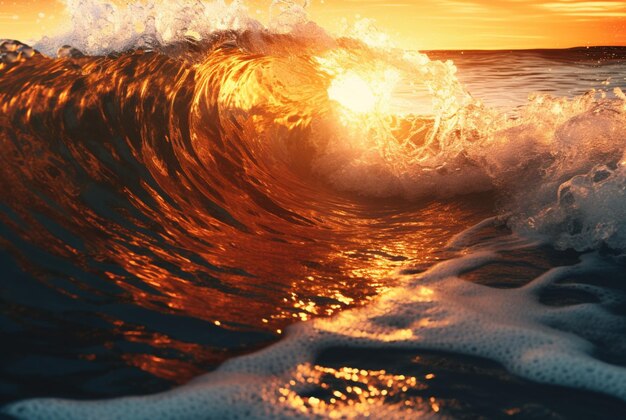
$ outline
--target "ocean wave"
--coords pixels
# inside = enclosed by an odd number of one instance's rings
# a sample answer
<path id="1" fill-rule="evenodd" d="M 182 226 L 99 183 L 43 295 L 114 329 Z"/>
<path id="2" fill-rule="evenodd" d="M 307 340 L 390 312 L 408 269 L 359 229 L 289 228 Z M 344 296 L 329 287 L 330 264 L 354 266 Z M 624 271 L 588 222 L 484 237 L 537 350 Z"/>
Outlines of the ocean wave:
<path id="1" fill-rule="evenodd" d="M 292 327 L 287 338 L 261 352 L 225 363 L 218 371 L 171 392 L 151 397 L 86 403 L 57 400 L 34 400 L 10 405 L 5 411 L 19 417 L 87 417 L 101 414 L 142 417 L 215 415 L 222 417 L 368 414 L 374 405 L 391 417 L 402 417 L 405 406 L 386 402 L 381 388 L 366 381 L 362 372 L 354 373 L 359 390 L 348 405 L 305 395 L 311 387 L 320 386 L 320 374 L 344 375 L 315 365 L 316 355 L 333 346 L 416 348 L 455 352 L 491 358 L 518 375 L 539 382 L 590 390 L 626 400 L 624 369 L 593 357 L 592 337 L 576 334 L 575 325 L 598 330 L 611 337 L 624 328 L 623 320 L 609 311 L 621 294 L 584 283 L 560 284 L 614 263 L 603 258 L 626 253 L 625 152 L 626 98 L 619 88 L 611 99 L 595 92 L 569 99 L 536 94 L 524 105 L 508 110 L 490 108 L 468 93 L 457 78 L 455 64 L 429 59 L 427 55 L 390 48 L 383 36 L 333 37 L 307 19 L 302 4 L 277 2 L 269 29 L 249 17 L 242 2 L 137 2 L 124 6 L 92 0 L 72 0 L 73 26 L 67 33 L 41 40 L 35 47 L 54 58 L 37 53 L 21 43 L 2 43 L 0 70 L 0 121 L 4 135 L 0 186 L 5 197 L 14 197 L 2 214 L 2 222 L 22 240 L 7 245 L 19 256 L 23 242 L 46 250 L 57 259 L 75 258 L 80 269 L 101 274 L 146 308 L 170 308 L 207 321 L 227 312 L 233 330 L 246 324 L 252 310 L 265 315 L 284 303 L 255 299 L 280 265 L 285 284 L 307 272 L 296 284 L 312 297 L 309 303 L 292 296 L 299 306 L 313 310 L 288 314 L 298 319 L 334 314 L 356 298 L 385 292 L 364 307 Z M 368 253 L 367 268 L 353 266 L 337 243 L 352 247 L 359 233 L 345 214 L 373 212 L 372 208 L 346 201 L 346 197 L 413 205 L 488 191 L 502 200 L 501 216 L 465 233 L 441 252 L 458 257 L 418 275 L 392 274 L 389 287 L 355 292 L 350 284 L 334 281 L 338 271 L 389 271 L 403 264 L 406 257 L 388 254 L 393 261 L 374 268 Z M 566 267 L 549 269 L 521 288 L 503 291 L 464 281 L 462 275 L 501 261 L 503 253 L 536 246 L 541 241 L 559 249 L 599 250 Z M 537 302 L 537 294 L 549 286 L 576 289 L 596 297 L 597 302 L 555 309 Z M 516 233 L 468 246 L 474 234 L 496 221 L 503 221 Z M 385 392 L 399 392 L 409 379 L 381 376 L 401 385 Z M 394 225 L 386 239 L 407 233 Z M 441 221 L 449 207 L 431 210 Z M 325 288 L 308 280 L 326 278 Z M 395 248 L 410 247 L 410 237 Z M 372 34 L 367 24 L 357 29 Z"/>

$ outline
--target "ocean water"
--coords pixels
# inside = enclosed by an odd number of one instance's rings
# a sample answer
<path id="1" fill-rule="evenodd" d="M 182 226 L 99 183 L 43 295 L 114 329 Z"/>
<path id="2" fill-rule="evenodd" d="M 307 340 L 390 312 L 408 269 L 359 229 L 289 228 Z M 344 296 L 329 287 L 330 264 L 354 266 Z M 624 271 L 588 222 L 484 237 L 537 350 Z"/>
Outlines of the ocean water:
<path id="1" fill-rule="evenodd" d="M 67 2 L 75 16 L 67 32 L 35 42 L 33 48 L 14 41 L 0 41 L 0 309 L 0 400 L 3 414 L 20 418 L 280 418 L 284 417 L 621 418 L 626 412 L 626 95 L 626 48 L 612 47 L 517 51 L 402 51 L 385 42 L 372 27 L 338 39 L 306 18 L 306 12 L 295 4 L 276 6 L 268 28 L 250 17 L 242 3 L 140 2 L 124 6 L 85 0 Z"/>

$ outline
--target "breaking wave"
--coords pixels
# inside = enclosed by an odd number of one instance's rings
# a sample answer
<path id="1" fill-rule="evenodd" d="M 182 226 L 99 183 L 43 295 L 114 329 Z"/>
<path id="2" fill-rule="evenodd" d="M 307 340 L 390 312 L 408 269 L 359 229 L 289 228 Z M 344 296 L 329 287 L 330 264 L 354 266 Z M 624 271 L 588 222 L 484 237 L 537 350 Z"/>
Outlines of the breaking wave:
<path id="1" fill-rule="evenodd" d="M 101 414 L 146 417 L 211 415 L 236 417 L 254 412 L 269 416 L 366 414 L 374 401 L 395 417 L 405 408 L 387 403 L 380 387 L 355 374 L 365 393 L 343 409 L 327 399 L 302 396 L 326 374 L 339 375 L 314 364 L 317 353 L 333 346 L 382 346 L 444 350 L 491 358 L 525 379 L 601 392 L 626 400 L 624 369 L 593 358 L 589 337 L 576 336 L 575 325 L 590 324 L 610 335 L 624 328 L 624 321 L 606 310 L 623 297 L 599 287 L 576 283 L 564 286 L 596 296 L 597 303 L 555 309 L 536 302 L 537 292 L 572 276 L 602 270 L 626 251 L 626 96 L 617 87 L 612 95 L 595 92 L 572 98 L 536 95 L 515 109 L 495 109 L 472 97 L 458 80 L 453 62 L 432 60 L 425 54 L 394 49 L 367 24 L 357 25 L 352 36 L 334 37 L 306 18 L 305 5 L 275 1 L 269 28 L 250 17 L 243 2 L 138 2 L 123 6 L 91 0 L 67 0 L 73 26 L 64 34 L 39 41 L 33 50 L 14 41 L 3 41 L 0 69 L 0 101 L 3 149 L 0 187 L 4 197 L 16 198 L 3 209 L 3 220 L 23 241 L 51 250 L 56 258 L 77 258 L 79 267 L 101 273 L 136 297 L 152 293 L 121 280 L 128 272 L 159 292 L 159 304 L 207 319 L 198 283 L 209 284 L 218 295 L 215 312 L 231 310 L 233 292 L 254 296 L 263 285 L 241 286 L 270 276 L 280 256 L 325 261 L 336 240 L 349 242 L 355 231 L 346 215 L 355 210 L 345 199 L 419 203 L 487 192 L 501 200 L 499 221 L 514 231 L 470 246 L 464 242 L 492 223 L 493 219 L 462 235 L 445 251 L 456 257 L 416 276 L 396 271 L 392 287 L 364 307 L 291 327 L 288 337 L 264 351 L 228 361 L 218 371 L 171 392 L 151 397 L 88 403 L 37 399 L 8 406 L 7 412 L 18 416 L 80 418 Z M 502 252 L 536 247 L 540 241 L 562 250 L 598 251 L 567 267 L 550 269 L 521 288 L 501 291 L 461 280 L 463 274 L 498 261 Z M 342 308 L 349 285 L 333 292 L 333 301 L 299 319 Z M 309 262 L 310 278 L 331 277 L 322 265 Z M 250 315 L 242 311 L 228 314 L 234 325 Z M 124 273 L 103 266 L 115 262 Z M 249 249 L 251 263 L 239 253 Z M 382 267 L 390 272 L 400 267 L 392 264 Z M 330 268 L 347 271 L 342 262 Z M 242 283 L 221 281 L 227 275 Z M 18 228 L 26 219 L 32 229 Z M 368 203 L 356 209 L 367 214 Z"/>

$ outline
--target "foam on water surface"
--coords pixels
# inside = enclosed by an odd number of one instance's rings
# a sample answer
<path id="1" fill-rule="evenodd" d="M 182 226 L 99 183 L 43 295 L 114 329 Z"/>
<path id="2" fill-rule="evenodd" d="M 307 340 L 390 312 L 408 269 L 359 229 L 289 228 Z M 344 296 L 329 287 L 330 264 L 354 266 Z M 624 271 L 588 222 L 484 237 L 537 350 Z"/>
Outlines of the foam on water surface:
<path id="1" fill-rule="evenodd" d="M 361 348 L 435 350 L 483 357 L 500 363 L 514 374 L 533 381 L 603 393 L 626 401 L 626 368 L 600 360 L 594 354 L 593 335 L 608 337 L 625 331 L 626 320 L 611 313 L 611 308 L 624 301 L 624 293 L 570 280 L 598 271 L 599 267 L 614 264 L 594 254 L 584 255 L 578 264 L 550 269 L 519 289 L 497 289 L 469 282 L 461 278 L 462 274 L 503 260 L 503 253 L 537 246 L 514 235 L 495 239 L 469 248 L 464 247 L 473 234 L 456 238 L 454 246 L 462 250 L 458 258 L 442 263 L 419 275 L 401 275 L 401 286 L 390 290 L 363 308 L 346 311 L 331 319 L 319 319 L 292 326 L 282 341 L 260 352 L 228 361 L 215 372 L 200 377 L 184 386 L 159 395 L 90 402 L 43 399 L 15 403 L 5 408 L 5 412 L 21 418 L 238 418 L 250 416 L 265 418 L 310 416 L 353 417 L 373 413 L 398 419 L 410 411 L 432 414 L 431 406 L 418 407 L 386 401 L 394 393 L 418 384 L 418 379 L 390 374 L 383 371 L 334 370 L 314 364 L 318 354 L 329 348 Z M 547 306 L 538 299 L 542 291 L 554 287 L 566 290 L 578 290 L 594 296 L 597 302 L 564 306 Z M 328 402 L 309 396 L 312 389 L 323 387 L 322 374 L 331 374 L 338 378 L 347 377 L 353 384 L 347 399 L 340 391 Z M 477 232 L 490 224 L 477 227 Z"/>

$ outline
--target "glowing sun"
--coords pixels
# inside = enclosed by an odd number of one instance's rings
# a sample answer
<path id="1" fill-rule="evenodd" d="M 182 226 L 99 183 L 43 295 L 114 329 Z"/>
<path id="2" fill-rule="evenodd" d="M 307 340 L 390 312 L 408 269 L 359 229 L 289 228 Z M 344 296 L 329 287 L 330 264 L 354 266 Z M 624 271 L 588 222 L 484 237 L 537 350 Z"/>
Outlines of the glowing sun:
<path id="1" fill-rule="evenodd" d="M 332 82 L 328 90 L 328 95 L 329 99 L 336 101 L 344 107 L 356 113 L 368 113 L 375 110 L 378 100 L 371 87 L 364 79 L 357 74 L 352 72 L 348 72 L 335 78 Z"/>

